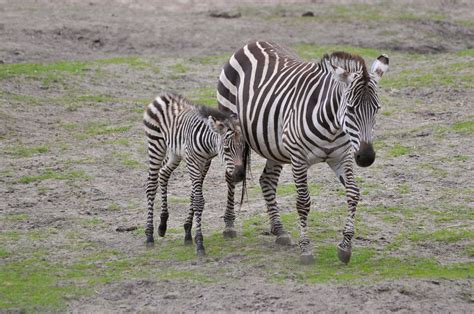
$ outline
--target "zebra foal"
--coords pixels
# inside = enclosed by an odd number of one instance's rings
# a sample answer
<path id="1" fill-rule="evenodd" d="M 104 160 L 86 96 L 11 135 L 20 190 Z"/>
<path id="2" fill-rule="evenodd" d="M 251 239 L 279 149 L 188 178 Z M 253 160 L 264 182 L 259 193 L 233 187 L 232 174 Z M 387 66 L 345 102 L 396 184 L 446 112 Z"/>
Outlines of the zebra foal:
<path id="1" fill-rule="evenodd" d="M 368 70 L 364 61 L 360 56 L 339 52 L 324 56 L 319 63 L 305 62 L 288 50 L 270 42 L 259 41 L 250 43 L 235 52 L 221 72 L 217 89 L 219 108 L 238 115 L 246 143 L 256 152 L 267 160 L 260 181 L 269 216 L 272 233 L 277 236 L 277 243 L 288 245 L 291 241 L 281 222 L 275 195 L 279 177 L 284 164 L 291 164 L 293 177 L 297 190 L 297 211 L 299 215 L 301 262 L 311 264 L 314 260 L 307 232 L 307 218 L 310 208 L 310 198 L 307 181 L 307 169 L 315 163 L 326 162 L 345 187 L 348 207 L 348 214 L 343 232 L 343 240 L 338 246 L 338 255 L 341 262 L 348 263 L 351 255 L 355 213 L 359 198 L 359 191 L 353 175 L 353 160 L 361 167 L 371 166 L 375 159 L 375 152 L 372 145 L 373 131 L 376 113 L 380 107 L 377 91 L 378 81 L 388 69 L 389 59 L 384 55 L 379 56 Z"/>
<path id="2" fill-rule="evenodd" d="M 195 242 L 198 255 L 205 255 L 201 225 L 201 217 L 204 206 L 204 200 L 202 192 L 203 181 L 214 157 L 218 155 L 225 164 L 228 187 L 228 200 L 225 218 L 227 227 L 229 218 L 233 227 L 233 199 L 235 182 L 241 181 L 245 174 L 245 167 L 242 160 L 244 145 L 240 127 L 235 115 L 227 113 L 208 107 L 193 104 L 181 96 L 170 94 L 164 94 L 159 96 L 151 103 L 147 107 L 144 113 L 144 123 L 148 144 L 149 168 L 146 192 L 148 203 L 147 219 L 145 232 L 147 245 L 152 245 L 154 241 L 153 209 L 156 192 L 159 184 L 161 191 L 161 217 L 158 233 L 162 237 L 166 234 L 168 216 L 167 191 L 168 181 L 172 172 L 176 169 L 180 162 L 184 157 L 192 183 L 191 200 L 188 216 L 184 225 L 185 235 L 185 244 L 192 244 L 192 239 L 191 231 L 194 217 L 195 223 Z M 226 228 L 224 235 L 230 233 Z"/>

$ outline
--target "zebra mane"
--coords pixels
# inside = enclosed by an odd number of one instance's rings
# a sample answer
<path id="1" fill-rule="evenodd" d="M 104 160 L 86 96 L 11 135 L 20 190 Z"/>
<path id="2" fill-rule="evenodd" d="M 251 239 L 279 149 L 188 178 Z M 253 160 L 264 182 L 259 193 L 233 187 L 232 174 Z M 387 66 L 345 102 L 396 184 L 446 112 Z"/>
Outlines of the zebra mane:
<path id="1" fill-rule="evenodd" d="M 326 64 L 328 62 L 334 66 L 340 67 L 350 72 L 357 72 L 361 71 L 363 80 L 366 82 L 370 81 L 370 78 L 364 59 L 358 55 L 356 55 L 345 52 L 337 51 L 339 52 L 334 52 L 330 55 L 324 54 L 322 61 L 327 61 L 321 63 Z"/>
<path id="2" fill-rule="evenodd" d="M 225 111 L 225 112 L 212 107 L 193 103 L 189 100 L 183 96 L 171 92 L 167 92 L 160 95 L 161 97 L 165 97 L 180 104 L 191 108 L 195 108 L 200 116 L 203 120 L 207 120 L 211 116 L 220 121 L 223 121 L 230 118 L 233 113 Z"/>
<path id="3" fill-rule="evenodd" d="M 223 121 L 228 119 L 231 118 L 232 114 L 231 112 L 218 110 L 218 109 L 209 106 L 199 105 L 195 105 L 195 106 L 198 110 L 199 115 L 203 118 L 207 120 L 209 116 L 211 116 L 220 121 Z"/>

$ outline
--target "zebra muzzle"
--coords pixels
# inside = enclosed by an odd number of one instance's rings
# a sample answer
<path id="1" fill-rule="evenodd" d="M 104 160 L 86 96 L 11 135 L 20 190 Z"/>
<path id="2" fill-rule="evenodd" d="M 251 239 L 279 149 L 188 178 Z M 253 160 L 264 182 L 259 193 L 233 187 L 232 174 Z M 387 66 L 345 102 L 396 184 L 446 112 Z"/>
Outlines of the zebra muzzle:
<path id="1" fill-rule="evenodd" d="M 361 167 L 367 167 L 373 164 L 374 163 L 376 154 L 371 143 L 363 142 L 361 142 L 360 145 L 359 149 L 354 155 L 355 160 L 357 165 Z"/>
<path id="2" fill-rule="evenodd" d="M 242 166 L 236 166 L 233 173 L 232 178 L 233 178 L 233 182 L 237 183 L 242 181 L 244 179 L 245 175 L 245 168 Z"/>

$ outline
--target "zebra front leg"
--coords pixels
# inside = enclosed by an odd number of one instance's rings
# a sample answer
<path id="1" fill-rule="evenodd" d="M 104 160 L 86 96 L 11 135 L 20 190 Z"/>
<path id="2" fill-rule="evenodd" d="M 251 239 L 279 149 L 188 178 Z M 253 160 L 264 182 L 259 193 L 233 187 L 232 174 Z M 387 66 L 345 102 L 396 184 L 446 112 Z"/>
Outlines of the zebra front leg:
<path id="1" fill-rule="evenodd" d="M 343 263 L 347 264 L 350 260 L 352 252 L 352 239 L 354 235 L 354 228 L 356 208 L 360 198 L 360 194 L 359 189 L 356 184 L 353 172 L 353 165 L 352 156 L 348 155 L 345 158 L 338 162 L 328 162 L 328 163 L 346 189 L 346 197 L 348 205 L 348 214 L 343 232 L 343 240 L 337 247 L 338 257 Z"/>
<path id="2" fill-rule="evenodd" d="M 307 164 L 298 162 L 292 161 L 292 168 L 293 176 L 295 183 L 297 191 L 297 201 L 296 205 L 299 218 L 300 235 L 299 244 L 301 250 L 301 254 L 300 259 L 303 264 L 310 264 L 314 263 L 314 257 L 313 255 L 310 241 L 307 235 L 307 220 L 310 209 L 310 196 L 308 191 L 307 178 L 307 174 L 308 168 Z"/>
<path id="3" fill-rule="evenodd" d="M 166 233 L 167 227 L 167 221 L 169 216 L 167 202 L 167 188 L 169 179 L 172 173 L 178 166 L 181 160 L 180 156 L 174 155 L 169 155 L 166 162 L 160 170 L 159 175 L 159 179 L 161 191 L 161 207 L 160 224 L 158 228 L 158 232 L 159 236 L 163 237 Z"/>
<path id="4" fill-rule="evenodd" d="M 276 199 L 276 190 L 278 183 L 279 178 L 283 165 L 272 161 L 271 160 L 267 160 L 265 167 L 259 180 L 263 195 L 266 202 L 268 215 L 270 220 L 271 230 L 272 234 L 277 235 L 276 243 L 282 245 L 291 245 L 291 239 L 288 233 L 285 231 L 281 222 L 280 215 Z"/>
<path id="5" fill-rule="evenodd" d="M 188 216 L 186 220 L 184 226 L 185 234 L 184 245 L 188 245 L 192 244 L 192 233 L 191 233 L 194 214 L 193 204 L 194 200 L 194 189 L 192 189 L 190 200 L 191 200 L 190 205 L 188 212 Z M 201 177 L 201 186 L 210 167 L 212 160 L 208 160 L 205 165 L 202 172 Z"/>
<path id="6" fill-rule="evenodd" d="M 224 216 L 225 228 L 223 232 L 224 238 L 234 238 L 237 234 L 234 225 L 235 217 L 234 204 L 235 184 L 233 180 L 233 176 L 226 172 L 225 175 L 226 180 L 228 189 L 227 196 L 227 203 L 226 210 Z"/>
<path id="7" fill-rule="evenodd" d="M 203 179 L 202 173 L 205 166 L 200 166 L 201 164 L 197 156 L 187 156 L 187 163 L 188 171 L 190 175 L 192 183 L 192 190 L 193 196 L 192 205 L 194 214 L 195 234 L 196 251 L 198 256 L 205 256 L 205 250 L 203 242 L 203 236 L 201 228 L 201 224 L 202 212 L 204 208 L 204 203 L 205 203 L 202 191 Z"/>

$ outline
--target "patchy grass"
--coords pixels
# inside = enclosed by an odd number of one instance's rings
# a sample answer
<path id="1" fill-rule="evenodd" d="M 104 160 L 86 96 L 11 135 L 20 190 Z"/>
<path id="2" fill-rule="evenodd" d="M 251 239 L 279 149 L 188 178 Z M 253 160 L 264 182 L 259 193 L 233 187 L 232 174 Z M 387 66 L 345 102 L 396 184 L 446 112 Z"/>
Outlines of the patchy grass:
<path id="1" fill-rule="evenodd" d="M 33 146 L 19 145 L 10 145 L 12 146 L 8 146 L 5 150 L 6 153 L 12 155 L 16 157 L 30 157 L 37 154 L 41 154 L 46 153 L 49 151 L 49 147 L 46 145 Z"/>
<path id="2" fill-rule="evenodd" d="M 118 160 L 120 164 L 129 168 L 141 168 L 145 167 L 145 164 L 134 159 L 130 153 L 128 152 L 118 152 L 118 151 L 113 153 L 113 155 L 114 159 Z"/>
<path id="3" fill-rule="evenodd" d="M 452 129 L 456 132 L 466 134 L 474 134 L 474 120 L 467 120 L 469 121 L 464 121 L 455 123 L 452 127 Z"/>
<path id="4" fill-rule="evenodd" d="M 474 239 L 474 230 L 470 230 L 464 227 L 458 227 L 454 228 L 444 228 L 431 232 L 415 232 L 409 235 L 409 239 L 416 242 L 421 241 L 434 241 L 447 243 L 451 243 L 466 239 L 470 239 L 470 240 Z"/>
<path id="5" fill-rule="evenodd" d="M 111 125 L 107 123 L 101 122 L 92 122 L 87 124 L 81 134 L 77 134 L 77 139 L 84 140 L 88 138 L 102 135 L 122 133 L 129 131 L 131 129 L 131 125 Z"/>
<path id="6" fill-rule="evenodd" d="M 59 62 L 45 63 L 29 63 L 7 64 L 0 64 L 0 80 L 12 77 L 21 75 L 27 77 L 37 77 L 38 75 L 56 73 L 67 73 L 78 74 L 83 72 L 87 67 L 87 63 L 82 61 L 57 61 Z"/>
<path id="7" fill-rule="evenodd" d="M 28 214 L 22 213 L 20 214 L 7 214 L 2 217 L 4 220 L 9 221 L 23 221 L 28 220 L 29 217 Z"/>
<path id="8" fill-rule="evenodd" d="M 322 58 L 324 54 L 329 54 L 336 51 L 343 51 L 359 55 L 366 58 L 366 57 L 375 58 L 380 55 L 380 51 L 374 49 L 368 48 L 338 45 L 328 46 L 319 46 L 307 44 L 300 44 L 292 47 L 300 57 L 306 60 L 311 60 L 318 59 Z"/>
<path id="9" fill-rule="evenodd" d="M 175 73 L 176 74 L 184 74 L 186 73 L 190 70 L 189 67 L 181 63 L 177 63 L 171 66 L 170 67 L 171 72 Z"/>
<path id="10" fill-rule="evenodd" d="M 474 77 L 470 71 L 470 70 L 474 65 L 474 61 L 466 61 L 462 62 L 456 61 L 443 61 L 437 62 L 433 60 L 429 62 L 422 63 L 419 67 L 403 70 L 397 73 L 392 73 L 384 79 L 383 86 L 391 88 L 418 88 L 432 86 L 445 86 L 468 87 L 474 85 Z"/>
<path id="11" fill-rule="evenodd" d="M 202 56 L 198 57 L 191 57 L 189 61 L 192 63 L 195 63 L 203 65 L 211 65 L 222 66 L 228 61 L 231 56 L 231 54 L 221 54 L 219 55 Z"/>
<path id="12" fill-rule="evenodd" d="M 17 182 L 27 184 L 29 183 L 42 181 L 50 179 L 57 180 L 85 180 L 90 178 L 83 170 L 73 171 L 61 171 L 50 169 L 45 169 L 40 175 L 28 176 L 24 176 L 19 178 Z"/>
<path id="13" fill-rule="evenodd" d="M 214 87 L 210 87 L 208 88 L 202 88 L 191 90 L 187 95 L 187 96 L 191 101 L 196 103 L 198 104 L 212 106 L 217 106 L 217 104 L 216 91 Z"/>
<path id="14" fill-rule="evenodd" d="M 409 147 L 396 143 L 388 150 L 387 155 L 390 157 L 399 157 L 405 155 L 409 153 L 411 149 Z"/>

